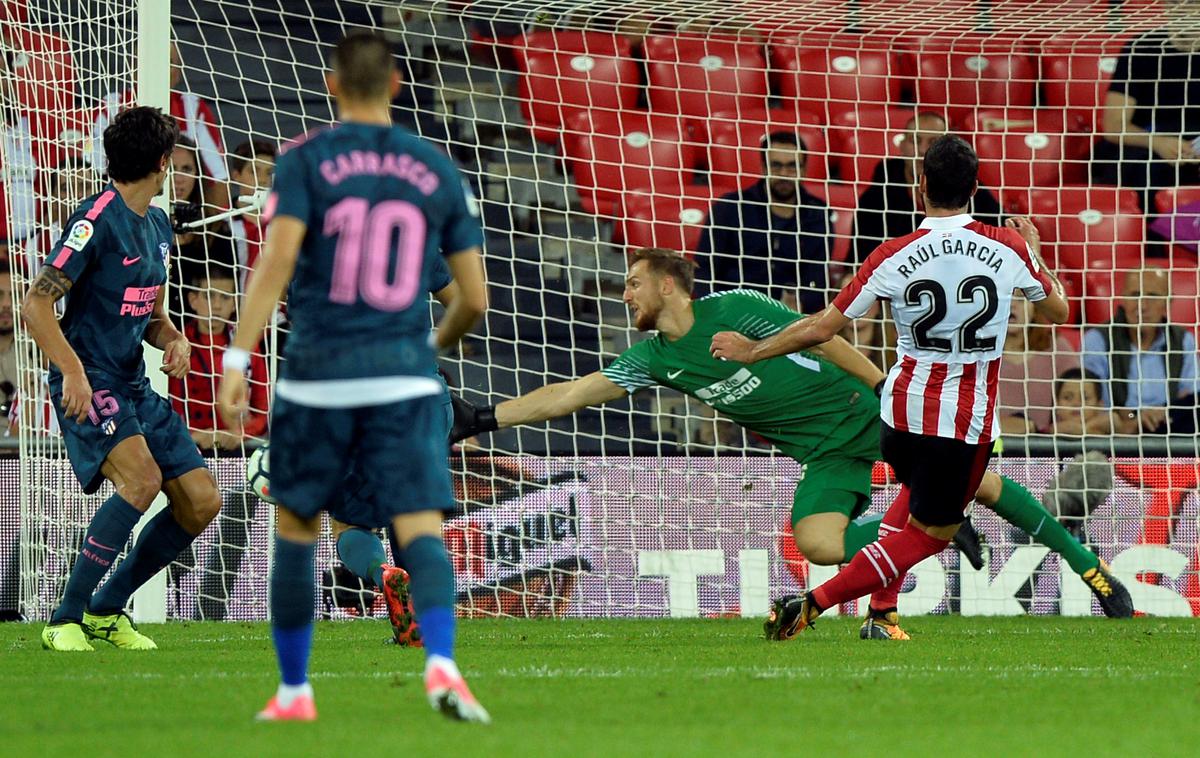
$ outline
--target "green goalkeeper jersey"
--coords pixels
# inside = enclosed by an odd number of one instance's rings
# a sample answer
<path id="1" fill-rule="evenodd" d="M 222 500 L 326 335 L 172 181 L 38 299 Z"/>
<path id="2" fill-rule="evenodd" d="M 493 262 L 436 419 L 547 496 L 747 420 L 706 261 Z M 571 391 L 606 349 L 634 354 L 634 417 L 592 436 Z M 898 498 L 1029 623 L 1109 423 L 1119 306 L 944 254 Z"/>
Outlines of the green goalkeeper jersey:
<path id="1" fill-rule="evenodd" d="M 765 295 L 743 289 L 708 295 L 693 302 L 695 322 L 689 332 L 673 342 L 660 333 L 630 347 L 602 371 L 609 380 L 631 393 L 656 384 L 676 389 L 702 401 L 744 427 L 773 442 L 782 452 L 802 462 L 829 455 L 877 460 L 879 453 L 879 403 L 870 387 L 823 358 L 803 351 L 746 365 L 714 358 L 710 351 L 712 337 L 720 331 L 736 331 L 756 340 L 771 336 L 799 318 L 799 314 Z"/>

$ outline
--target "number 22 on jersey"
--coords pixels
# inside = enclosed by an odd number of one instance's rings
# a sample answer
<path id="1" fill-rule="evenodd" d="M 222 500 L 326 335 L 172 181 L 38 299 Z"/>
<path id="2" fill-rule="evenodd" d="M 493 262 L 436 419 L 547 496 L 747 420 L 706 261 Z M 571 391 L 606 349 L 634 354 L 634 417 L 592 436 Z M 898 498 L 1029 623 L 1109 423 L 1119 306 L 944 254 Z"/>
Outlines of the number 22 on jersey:
<path id="1" fill-rule="evenodd" d="M 352 306 L 360 300 L 375 309 L 388 312 L 402 311 L 412 305 L 421 289 L 421 277 L 426 236 L 426 219 L 421 210 L 413 204 L 402 200 L 391 200 L 372 205 L 365 198 L 347 197 L 332 206 L 324 216 L 324 235 L 337 238 L 329 297 L 332 302 Z"/>
<path id="2" fill-rule="evenodd" d="M 996 283 L 989 276 L 975 275 L 962 280 L 957 289 L 957 302 L 961 304 L 975 304 L 978 294 L 984 295 L 982 305 L 975 314 L 962 323 L 957 335 L 959 344 L 956 351 L 963 352 L 988 351 L 995 349 L 998 336 L 979 337 L 978 332 L 987 325 L 997 313 L 998 303 Z M 918 348 L 941 352 L 955 352 L 955 346 L 950 338 L 933 336 L 929 333 L 946 318 L 948 310 L 947 292 L 939 282 L 931 279 L 921 279 L 910 283 L 904 291 L 905 304 L 916 307 L 928 301 L 927 311 L 912 322 L 913 341 Z"/>

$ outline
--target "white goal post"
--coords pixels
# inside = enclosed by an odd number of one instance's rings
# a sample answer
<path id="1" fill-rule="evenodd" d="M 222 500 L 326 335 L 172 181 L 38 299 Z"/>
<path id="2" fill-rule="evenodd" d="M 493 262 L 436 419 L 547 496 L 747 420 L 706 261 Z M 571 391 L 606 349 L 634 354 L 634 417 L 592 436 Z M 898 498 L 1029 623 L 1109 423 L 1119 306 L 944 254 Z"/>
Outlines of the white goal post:
<path id="1" fill-rule="evenodd" d="M 1195 39 L 1190 12 L 1134 0 L 1118 3 L 817 1 L 0 0 L 0 178 L 12 281 L 17 378 L 8 439 L 17 441 L 18 460 L 0 458 L 0 566 L 19 562 L 12 603 L 28 619 L 47 619 L 90 517 L 107 491 L 85 498 L 70 469 L 52 416 L 44 360 L 21 326 L 20 300 L 74 206 L 102 186 L 101 126 L 126 102 L 170 108 L 186 134 L 162 201 L 179 225 L 167 300 L 175 321 L 211 356 L 236 314 L 212 313 L 219 286 L 239 294 L 262 241 L 259 214 L 276 149 L 335 118 L 321 76 L 330 46 L 351 29 L 379 29 L 395 43 L 407 85 L 394 105 L 395 121 L 441 146 L 460 166 L 480 200 L 492 311 L 460 350 L 442 361 L 453 391 L 487 404 L 595 371 L 640 338 L 621 299 L 627 254 L 638 246 L 663 246 L 686 251 L 700 266 L 699 291 L 753 287 L 808 311 L 825 304 L 874 245 L 921 219 L 911 191 L 920 141 L 944 129 L 964 135 L 981 155 L 976 214 L 986 220 L 1030 213 L 1041 231 L 1048 261 L 1066 281 L 1073 320 L 1063 329 L 1029 322 L 1023 309 L 1006 341 L 1006 368 L 1000 379 L 1005 453 L 992 465 L 1043 498 L 1130 586 L 1139 609 L 1170 616 L 1200 614 L 1200 497 L 1194 432 L 1200 179 L 1182 170 L 1166 181 L 1153 155 L 1136 152 L 1145 119 L 1192 118 L 1200 104 L 1171 104 L 1185 73 L 1154 78 L 1131 58 Z M 836 569 L 809 565 L 791 544 L 791 497 L 804 468 L 700 402 L 663 388 L 525 430 L 500 430 L 450 454 L 460 508 L 445 524 L 464 616 L 760 616 L 771 597 L 797 591 Z M 136 598 L 140 619 L 265 619 L 272 510 L 244 489 L 244 457 L 259 441 L 231 439 L 213 427 L 210 399 L 219 376 L 204 363 L 187 383 L 159 386 L 186 416 L 222 489 L 224 511 L 193 547 Z M 976 508 L 974 522 L 988 543 L 989 565 L 976 573 L 951 551 L 917 567 L 900 610 L 906 613 L 1098 613 L 1087 590 L 1055 556 L 992 514 Z M 1151 352 L 1166 374 L 1111 415 L 1103 376 L 1084 411 L 1061 375 L 1076 370 L 1127 371 Z M 329 617 L 380 615 L 381 602 L 345 574 L 326 536 L 318 552 L 320 612 Z M 1109 322 L 1151 301 L 1169 326 L 1162 344 L 1136 352 Z M 269 387 L 288 327 L 282 312 L 261 352 L 258 437 L 266 437 Z M 881 367 L 895 357 L 883 312 L 846 335 Z M 1104 108 L 1116 80 L 1138 104 L 1118 127 Z M 889 504 L 895 489 L 879 466 L 873 510 Z"/>

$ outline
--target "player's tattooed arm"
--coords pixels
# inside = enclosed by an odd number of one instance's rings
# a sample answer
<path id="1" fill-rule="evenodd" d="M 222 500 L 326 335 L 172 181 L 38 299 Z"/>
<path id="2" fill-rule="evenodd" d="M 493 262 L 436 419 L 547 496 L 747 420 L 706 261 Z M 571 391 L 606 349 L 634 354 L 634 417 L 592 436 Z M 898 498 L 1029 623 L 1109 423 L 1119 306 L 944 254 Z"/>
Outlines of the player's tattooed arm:
<path id="1" fill-rule="evenodd" d="M 55 309 L 55 303 L 71 289 L 73 282 L 63 271 L 47 264 L 43 268 L 23 299 L 22 312 L 27 330 L 48 360 L 60 369 L 63 375 L 62 405 L 67 416 L 81 422 L 86 418 L 92 399 L 92 391 L 81 361 L 63 334 Z"/>
<path id="2" fill-rule="evenodd" d="M 27 295 L 27 299 L 33 297 L 48 298 L 51 303 L 56 302 L 67 294 L 73 285 L 72 281 L 62 270 L 50 265 L 45 265 L 41 270 L 38 276 L 33 283 Z"/>

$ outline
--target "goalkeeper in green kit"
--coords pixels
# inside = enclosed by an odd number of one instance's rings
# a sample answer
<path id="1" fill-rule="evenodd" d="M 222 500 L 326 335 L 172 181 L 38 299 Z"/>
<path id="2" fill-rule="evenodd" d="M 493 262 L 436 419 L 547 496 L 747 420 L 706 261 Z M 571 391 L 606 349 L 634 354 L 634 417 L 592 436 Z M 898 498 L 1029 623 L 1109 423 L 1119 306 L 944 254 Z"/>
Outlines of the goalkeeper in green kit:
<path id="1" fill-rule="evenodd" d="M 810 562 L 820 565 L 839 565 L 887 531 L 903 529 L 904 524 L 887 524 L 882 515 L 860 518 L 869 509 L 872 467 L 880 457 L 879 402 L 873 390 L 886 376 L 846 341 L 838 337 L 816 349 L 746 365 L 714 358 L 709 351 L 714 333 L 734 330 L 757 340 L 773 335 L 801 316 L 765 294 L 743 290 L 718 293 L 692 301 L 694 263 L 674 251 L 646 248 L 633 254 L 623 299 L 631 309 L 638 331 L 658 331 L 654 337 L 633 345 L 602 370 L 576 380 L 548 385 L 490 408 L 477 408 L 456 397 L 453 442 L 479 433 L 561 417 L 588 406 L 603 404 L 659 383 L 696 398 L 767 440 L 806 467 L 793 496 L 792 520 L 797 548 Z M 1131 597 L 1095 554 L 1085 548 L 1023 487 L 990 471 L 983 478 L 975 499 L 1062 556 L 1090 587 L 1107 616 L 1132 616 Z M 899 625 L 896 606 L 901 580 L 875 594 L 860 636 L 865 639 L 908 639 Z M 977 544 L 970 540 L 963 547 L 973 562 L 979 561 Z"/>

